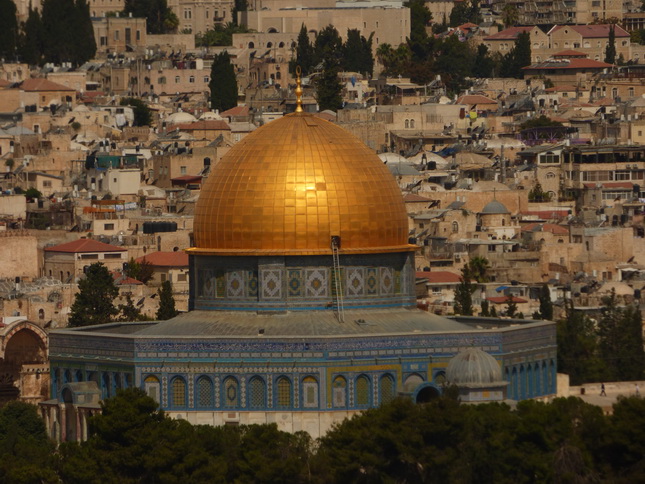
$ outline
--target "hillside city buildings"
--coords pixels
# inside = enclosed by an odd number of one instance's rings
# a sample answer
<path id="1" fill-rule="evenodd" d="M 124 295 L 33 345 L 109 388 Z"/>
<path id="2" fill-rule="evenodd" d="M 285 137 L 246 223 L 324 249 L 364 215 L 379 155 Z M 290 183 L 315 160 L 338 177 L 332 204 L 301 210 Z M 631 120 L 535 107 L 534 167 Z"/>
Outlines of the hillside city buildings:
<path id="1" fill-rule="evenodd" d="M 345 38 L 353 27 L 372 40 L 373 53 L 386 42 L 395 48 L 410 36 L 410 10 L 398 1 L 256 0 L 236 18 L 250 30 L 232 35 L 232 46 L 196 47 L 195 35 L 233 20 L 233 1 L 169 1 L 180 23 L 176 34 L 148 34 L 145 19 L 114 14 L 124 3 L 93 0 L 89 2 L 97 48 L 96 58 L 79 67 L 0 62 L 0 294 L 3 379 L 0 383 L 0 398 L 41 402 L 50 433 L 60 440 L 83 439 L 86 417 L 97 410 L 97 402 L 125 386 L 141 386 L 172 414 L 199 423 L 246 423 L 272 420 L 279 409 L 284 428 L 321 434 L 338 419 L 403 393 L 422 400 L 440 389 L 449 361 L 471 344 L 499 363 L 501 371 L 484 391 L 463 394 L 474 401 L 550 397 L 556 393 L 554 324 L 533 321 L 542 288 L 547 287 L 559 318 L 567 300 L 591 315 L 598 313 L 602 297 L 614 292 L 622 303 L 640 303 L 645 279 L 645 51 L 632 35 L 645 21 L 637 7 L 614 1 L 494 2 L 484 8 L 482 23 L 453 27 L 446 33 L 475 48 L 484 44 L 491 53 L 508 54 L 522 32 L 530 36 L 531 64 L 523 67 L 524 78 L 472 78 L 463 92 L 449 92 L 440 74 L 423 86 L 401 76 L 387 77 L 378 61 L 372 78 L 353 72 L 339 73 L 344 109 L 318 111 L 313 78 L 302 78 L 302 96 L 289 68 L 302 24 L 312 38 L 330 24 Z M 158 289 L 171 281 L 177 308 L 184 314 L 165 323 L 119 323 L 96 332 L 66 329 L 72 303 L 87 267 L 99 261 L 109 269 L 119 290 L 118 305 L 131 299 L 142 314 L 153 320 L 159 305 Z M 330 232 L 331 216 L 298 199 L 285 205 L 279 160 L 291 159 L 284 179 L 315 154 L 331 159 L 304 190 L 345 199 L 335 207 L 341 233 Z M 229 52 L 238 82 L 238 106 L 222 112 L 211 109 L 208 100 L 214 54 Z M 462 268 L 476 257 L 488 260 L 487 278 L 472 293 L 476 317 L 451 319 Z M 120 103 L 126 96 L 141 99 L 151 111 L 151 126 L 134 126 L 134 108 Z M 232 165 L 263 185 L 250 188 L 239 181 L 212 188 L 231 174 Z M 381 168 L 378 177 L 363 181 L 349 166 L 366 160 Z M 338 331 L 335 325 L 341 295 L 352 317 L 352 331 Z M 153 274 L 145 283 L 126 275 L 129 263 L 148 263 Z M 436 23 L 449 17 L 455 3 L 427 1 Z M 502 11 L 507 5 L 519 12 L 515 27 L 503 28 Z M 228 338 L 246 339 L 243 351 L 217 345 Z M 267 163 L 251 166 L 242 153 L 245 148 Z M 525 123 L 543 116 L 555 122 L 539 128 Z M 502 318 L 487 320 L 480 315 L 486 304 Z M 605 62 L 608 44 L 615 45 L 617 62 Z M 299 348 L 285 344 L 290 337 L 311 341 Z M 294 206 L 305 207 L 296 216 L 281 218 Z M 518 308 L 512 319 L 505 316 L 510 301 Z M 29 5 L 17 1 L 18 12 L 24 19 Z M 205 371 L 215 359 L 227 368 Z M 232 204 L 220 214 L 214 201 Z M 300 328 L 319 323 L 316 335 Z M 92 363 L 85 355 L 105 351 Z M 253 359 L 262 352 L 262 372 Z M 292 159 L 299 146 L 310 150 Z M 376 341 L 377 329 L 389 339 Z M 175 349 L 164 351 L 160 339 Z"/>

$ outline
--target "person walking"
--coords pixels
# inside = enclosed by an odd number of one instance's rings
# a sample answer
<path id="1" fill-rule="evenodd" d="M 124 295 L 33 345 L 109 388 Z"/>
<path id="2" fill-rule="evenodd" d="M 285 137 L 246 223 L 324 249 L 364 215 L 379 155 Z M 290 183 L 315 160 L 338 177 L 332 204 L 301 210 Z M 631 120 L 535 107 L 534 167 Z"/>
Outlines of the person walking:
<path id="1" fill-rule="evenodd" d="M 607 396 L 606 393 L 605 388 L 605 384 L 603 383 L 601 383 L 601 389 L 600 396 Z"/>

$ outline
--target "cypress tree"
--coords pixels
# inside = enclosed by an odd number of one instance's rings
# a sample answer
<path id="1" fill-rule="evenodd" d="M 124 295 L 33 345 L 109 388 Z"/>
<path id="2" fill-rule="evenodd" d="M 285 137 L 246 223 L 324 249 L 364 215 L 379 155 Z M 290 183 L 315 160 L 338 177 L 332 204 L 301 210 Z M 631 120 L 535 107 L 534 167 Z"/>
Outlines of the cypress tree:
<path id="1" fill-rule="evenodd" d="M 159 307 L 156 314 L 157 320 L 167 320 L 175 317 L 178 313 L 175 307 L 175 301 L 172 292 L 172 285 L 170 281 L 164 281 L 158 291 L 159 301 Z"/>
<path id="2" fill-rule="evenodd" d="M 42 41 L 44 61 L 59 64 L 66 61 L 79 65 L 91 59 L 97 51 L 90 16 L 89 7 L 86 0 L 43 0 L 41 17 L 43 37 Z"/>
<path id="3" fill-rule="evenodd" d="M 615 30 L 613 24 L 609 31 L 608 43 L 605 50 L 605 62 L 611 64 L 615 64 L 616 60 Z"/>
<path id="4" fill-rule="evenodd" d="M 336 111 L 342 107 L 342 98 L 341 96 L 342 86 L 338 77 L 339 68 L 337 63 L 334 59 L 329 59 L 324 62 L 322 75 L 316 80 L 316 96 L 319 106 L 319 111 L 328 110 Z"/>
<path id="5" fill-rule="evenodd" d="M 292 74 L 295 74 L 295 68 L 298 64 L 301 67 L 302 75 L 305 76 L 309 74 L 314 66 L 314 51 L 308 35 L 306 26 L 302 24 L 297 40 L 296 53 L 296 58 L 291 63 L 290 69 Z"/>
<path id="6" fill-rule="evenodd" d="M 79 291 L 71 308 L 69 320 L 69 327 L 75 327 L 102 324 L 110 322 L 119 312 L 114 304 L 114 300 L 118 295 L 118 289 L 115 284 L 112 276 L 108 270 L 101 262 L 89 265 L 84 278 L 78 282 Z"/>
<path id="7" fill-rule="evenodd" d="M 11 0 L 0 0 L 0 56 L 8 60 L 12 60 L 15 56 L 18 43 L 18 23 L 16 15 L 16 8 L 15 3 Z"/>
<path id="8" fill-rule="evenodd" d="M 540 319 L 547 320 L 553 320 L 553 306 L 548 285 L 544 284 L 540 290 L 539 299 L 540 303 L 540 307 L 539 311 Z"/>
<path id="9" fill-rule="evenodd" d="M 42 63 L 43 47 L 43 28 L 40 13 L 30 6 L 27 19 L 23 24 L 20 39 L 19 52 L 23 61 L 30 65 L 38 65 Z"/>
<path id="10" fill-rule="evenodd" d="M 209 83 L 211 108 L 224 111 L 237 106 L 238 88 L 234 67 L 230 61 L 230 57 L 227 50 L 214 56 L 211 72 L 211 79 Z"/>

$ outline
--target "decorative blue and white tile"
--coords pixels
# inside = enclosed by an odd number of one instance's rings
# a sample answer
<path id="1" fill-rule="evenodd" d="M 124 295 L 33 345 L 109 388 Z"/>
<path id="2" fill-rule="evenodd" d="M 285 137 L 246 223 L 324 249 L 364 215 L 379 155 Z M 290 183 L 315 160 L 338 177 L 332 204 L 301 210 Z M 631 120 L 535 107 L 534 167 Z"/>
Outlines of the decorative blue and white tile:
<path id="1" fill-rule="evenodd" d="M 215 396 L 215 407 L 218 408 L 220 407 L 220 395 L 221 397 L 220 390 L 220 378 L 221 377 L 217 376 L 214 378 Z"/>
<path id="2" fill-rule="evenodd" d="M 227 297 L 232 298 L 239 298 L 244 296 L 244 279 L 243 272 L 239 271 L 227 272 Z"/>
<path id="3" fill-rule="evenodd" d="M 378 295 L 379 284 L 378 269 L 373 267 L 365 269 L 367 273 L 366 282 L 367 295 Z"/>
<path id="4" fill-rule="evenodd" d="M 306 296 L 309 297 L 328 297 L 329 290 L 328 289 L 329 285 L 328 272 L 327 268 L 319 268 L 315 269 L 310 269 L 306 270 L 305 280 Z"/>
<path id="5" fill-rule="evenodd" d="M 168 379 L 167 375 L 163 375 L 162 378 L 162 406 L 167 409 L 168 403 Z"/>
<path id="6" fill-rule="evenodd" d="M 287 275 L 288 297 L 302 297 L 303 291 L 302 270 L 298 269 L 289 269 L 287 271 Z"/>
<path id="7" fill-rule="evenodd" d="M 279 269 L 263 269 L 260 274 L 261 278 L 261 282 L 262 298 L 267 299 L 282 299 L 282 271 Z"/>
<path id="8" fill-rule="evenodd" d="M 201 295 L 204 297 L 211 298 L 215 297 L 216 285 L 216 280 L 213 271 L 209 269 L 201 270 L 200 273 Z"/>
<path id="9" fill-rule="evenodd" d="M 388 267 L 380 267 L 380 295 L 389 295 L 393 294 L 394 284 L 394 280 L 393 269 Z"/>
<path id="10" fill-rule="evenodd" d="M 246 407 L 246 377 L 242 376 L 240 379 L 240 389 L 241 403 L 241 407 L 244 408 Z"/>
<path id="11" fill-rule="evenodd" d="M 256 271 L 246 271 L 246 282 L 247 286 L 246 293 L 248 297 L 257 297 L 258 293 L 258 277 Z"/>
<path id="12" fill-rule="evenodd" d="M 347 296 L 361 296 L 365 294 L 365 287 L 364 268 L 347 268 L 345 273 L 346 275 L 346 288 L 345 292 Z"/>
<path id="13" fill-rule="evenodd" d="M 188 404 L 189 408 L 194 408 L 194 382 L 192 378 L 188 378 Z"/>
<path id="14" fill-rule="evenodd" d="M 268 408 L 272 408 L 273 404 L 273 383 L 271 375 L 265 375 L 265 377 L 267 384 L 267 404 Z"/>

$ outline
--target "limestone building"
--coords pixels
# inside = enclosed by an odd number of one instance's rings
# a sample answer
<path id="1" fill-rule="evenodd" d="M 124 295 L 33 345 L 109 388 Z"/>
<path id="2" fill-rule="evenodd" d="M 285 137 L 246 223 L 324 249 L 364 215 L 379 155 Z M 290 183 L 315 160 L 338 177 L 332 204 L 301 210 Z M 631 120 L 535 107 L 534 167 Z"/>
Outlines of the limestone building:
<path id="1" fill-rule="evenodd" d="M 409 243 L 407 213 L 396 182 L 375 153 L 342 128 L 300 110 L 261 127 L 240 141 L 213 167 L 196 206 L 193 247 L 188 249 L 190 272 L 189 312 L 164 322 L 124 323 L 55 331 L 50 334 L 51 400 L 41 406 L 51 434 L 61 441 L 84 438 L 86 416 L 96 410 L 96 399 L 110 397 L 120 388 L 131 386 L 142 388 L 172 416 L 202 425 L 276 423 L 282 431 L 308 431 L 314 438 L 323 435 L 335 422 L 404 394 L 421 403 L 442 393 L 449 360 L 471 346 L 489 354 L 514 393 L 503 395 L 515 400 L 553 395 L 556 389 L 556 346 L 554 322 L 538 322 L 444 318 L 416 308 L 414 256 L 418 246 Z"/>

